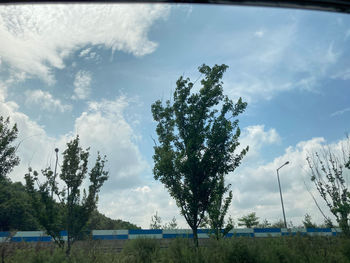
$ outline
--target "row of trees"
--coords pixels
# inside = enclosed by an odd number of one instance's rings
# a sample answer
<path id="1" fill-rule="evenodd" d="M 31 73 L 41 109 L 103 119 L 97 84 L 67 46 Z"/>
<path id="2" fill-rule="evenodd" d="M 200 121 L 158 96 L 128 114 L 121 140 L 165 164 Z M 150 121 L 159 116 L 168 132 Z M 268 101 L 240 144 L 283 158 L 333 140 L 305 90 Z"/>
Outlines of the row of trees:
<path id="1" fill-rule="evenodd" d="M 237 227 L 256 228 L 285 228 L 284 221 L 281 219 L 275 222 L 271 222 L 266 219 L 260 221 L 255 212 L 253 212 L 238 218 L 238 222 L 237 226 L 231 217 L 228 218 L 229 222 L 232 227 L 239 226 Z M 162 220 L 157 211 L 151 218 L 150 229 L 178 229 L 178 225 L 175 217 L 173 217 L 171 221 L 162 225 Z M 327 228 L 336 227 L 332 224 L 330 225 L 326 222 L 322 224 L 316 224 L 312 219 L 311 215 L 305 214 L 304 218 L 302 221 L 302 225 L 295 226 L 292 222 L 288 222 L 288 227 L 307 228 Z M 210 223 L 204 220 L 200 227 L 200 228 L 211 229 Z M 217 237 L 216 232 L 210 233 L 216 237 Z M 222 232 L 225 233 L 225 231 Z"/>

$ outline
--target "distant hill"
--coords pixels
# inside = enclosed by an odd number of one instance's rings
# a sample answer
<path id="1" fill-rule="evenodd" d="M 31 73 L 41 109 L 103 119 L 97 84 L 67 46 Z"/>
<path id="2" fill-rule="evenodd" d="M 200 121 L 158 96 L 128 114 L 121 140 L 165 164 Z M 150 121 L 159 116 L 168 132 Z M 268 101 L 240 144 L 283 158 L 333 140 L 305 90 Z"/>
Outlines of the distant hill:
<path id="1" fill-rule="evenodd" d="M 31 206 L 30 201 L 30 196 L 26 193 L 25 188 L 20 182 L 13 183 L 9 180 L 0 180 L 0 231 L 7 231 L 11 230 L 28 231 L 43 230 L 33 215 L 34 211 Z M 93 213 L 86 227 L 87 230 L 120 229 L 139 229 L 141 228 L 129 222 L 111 219 L 100 213 L 96 209 Z"/>
<path id="2" fill-rule="evenodd" d="M 141 228 L 129 222 L 118 219 L 117 220 L 107 217 L 96 210 L 97 211 L 94 211 L 86 227 L 87 229 L 92 230 L 98 230 L 127 229 L 141 229 Z"/>

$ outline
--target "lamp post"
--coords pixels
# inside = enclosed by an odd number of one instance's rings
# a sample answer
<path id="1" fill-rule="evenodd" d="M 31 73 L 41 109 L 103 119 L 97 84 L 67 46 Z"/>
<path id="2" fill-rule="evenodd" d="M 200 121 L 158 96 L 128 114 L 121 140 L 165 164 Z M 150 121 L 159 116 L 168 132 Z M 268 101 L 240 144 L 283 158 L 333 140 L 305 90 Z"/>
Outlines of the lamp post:
<path id="1" fill-rule="evenodd" d="M 284 220 L 284 224 L 286 229 L 287 227 L 287 226 L 285 214 L 283 201 L 281 189 L 279 175 L 279 169 L 280 169 L 284 166 L 289 164 L 289 161 L 288 161 L 285 163 L 277 169 L 277 175 L 279 188 L 281 201 L 283 214 Z"/>
<path id="2" fill-rule="evenodd" d="M 53 195 L 56 179 L 56 175 L 58 160 L 58 153 L 59 149 L 57 148 L 55 148 L 56 158 L 55 168 L 54 173 L 53 182 L 51 192 L 51 197 L 52 199 Z"/>

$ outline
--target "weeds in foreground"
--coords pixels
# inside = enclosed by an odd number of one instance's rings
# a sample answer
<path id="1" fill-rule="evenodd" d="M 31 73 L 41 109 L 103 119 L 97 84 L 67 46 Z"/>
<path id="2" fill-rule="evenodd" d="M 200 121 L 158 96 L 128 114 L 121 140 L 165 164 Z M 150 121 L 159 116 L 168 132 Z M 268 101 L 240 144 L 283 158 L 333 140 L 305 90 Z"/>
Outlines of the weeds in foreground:
<path id="1" fill-rule="evenodd" d="M 111 262 L 138 263 L 160 262 L 169 263 L 223 263 L 227 262 L 232 263 L 253 263 L 257 262 L 268 263 L 274 263 L 315 262 L 319 263 L 326 262 L 350 262 L 350 240 L 337 237 L 320 237 L 297 236 L 293 237 L 269 238 L 230 238 L 217 241 L 213 239 L 205 240 L 200 248 L 195 248 L 190 240 L 186 239 L 175 239 L 168 243 L 164 243 L 164 240 L 146 239 L 141 239 L 129 240 L 125 242 L 122 252 L 118 253 L 110 247 L 106 250 L 103 242 L 91 242 L 87 245 L 74 246 L 70 258 L 66 258 L 64 251 L 56 248 L 26 249 L 18 249 L 6 258 L 5 263 L 76 263 L 80 262 L 93 263 L 107 263 Z"/>

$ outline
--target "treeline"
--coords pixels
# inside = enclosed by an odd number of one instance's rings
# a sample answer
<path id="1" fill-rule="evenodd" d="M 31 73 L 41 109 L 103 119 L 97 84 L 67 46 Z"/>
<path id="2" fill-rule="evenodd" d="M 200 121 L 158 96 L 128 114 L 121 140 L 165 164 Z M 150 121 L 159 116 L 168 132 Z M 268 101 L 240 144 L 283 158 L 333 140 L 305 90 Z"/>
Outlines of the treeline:
<path id="1" fill-rule="evenodd" d="M 16 153 L 18 147 L 14 143 L 18 135 L 17 124 L 11 126 L 9 118 L 0 117 L 0 231 L 23 230 L 43 230 L 62 241 L 59 235 L 60 230 L 67 230 L 75 235 L 72 239 L 78 236 L 80 231 L 96 229 L 132 229 L 139 228 L 135 225 L 121 220 L 113 220 L 103 215 L 97 211 L 98 192 L 109 174 L 104 170 L 105 157 L 98 156 L 94 166 L 89 172 L 87 168 L 89 153 L 89 149 L 83 150 L 79 145 L 79 136 L 67 143 L 67 148 L 63 153 L 63 161 L 59 174 L 56 170 L 57 162 L 53 172 L 50 166 L 41 171 L 40 181 L 38 172 L 29 168 L 28 173 L 24 175 L 26 183 L 24 186 L 21 182 L 12 182 L 9 176 L 14 167 L 18 165 L 20 160 Z M 81 184 L 88 175 L 90 184 L 87 190 L 81 188 Z M 66 185 L 62 188 L 58 188 L 58 178 Z M 57 159 L 59 149 L 55 149 Z"/>
<path id="2" fill-rule="evenodd" d="M 32 207 L 30 197 L 25 190 L 25 186 L 20 182 L 12 182 L 9 180 L 0 180 L 0 231 L 12 231 L 16 230 L 25 231 L 30 231 L 45 230 L 39 223 L 34 215 L 35 212 Z M 102 214 L 96 210 L 94 210 L 91 215 L 84 229 L 85 230 L 123 229 L 141 229 L 137 225 L 121 220 L 112 219 Z M 65 211 L 60 211 L 62 215 Z M 64 228 L 62 224 L 62 231 Z"/>

